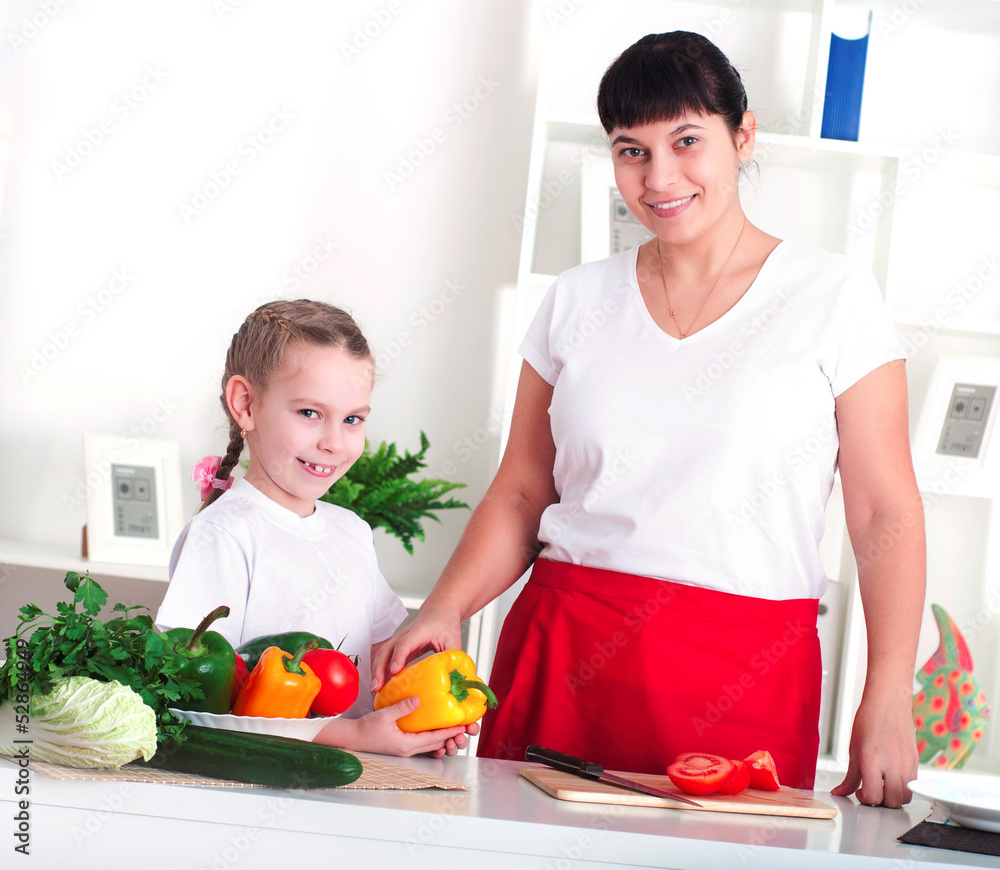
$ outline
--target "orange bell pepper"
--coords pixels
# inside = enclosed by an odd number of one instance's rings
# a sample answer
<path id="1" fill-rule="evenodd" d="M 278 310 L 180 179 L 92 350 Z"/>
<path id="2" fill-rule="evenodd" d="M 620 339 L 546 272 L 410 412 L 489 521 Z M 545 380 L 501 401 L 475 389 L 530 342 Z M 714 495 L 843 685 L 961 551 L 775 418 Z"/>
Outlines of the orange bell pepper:
<path id="1" fill-rule="evenodd" d="M 241 688 L 233 709 L 234 715 L 293 718 L 303 718 L 308 715 L 311 705 L 321 688 L 321 681 L 308 665 L 301 663 L 302 656 L 309 650 L 317 646 L 316 641 L 309 641 L 300 648 L 294 656 L 275 646 L 267 648 Z"/>
<path id="2" fill-rule="evenodd" d="M 411 663 L 386 682 L 374 698 L 374 708 L 378 710 L 413 696 L 420 697 L 420 707 L 397 720 L 398 727 L 404 732 L 418 732 L 470 724 L 479 720 L 487 710 L 497 707 L 496 695 L 475 675 L 475 665 L 470 656 L 460 650 L 447 650 Z"/>

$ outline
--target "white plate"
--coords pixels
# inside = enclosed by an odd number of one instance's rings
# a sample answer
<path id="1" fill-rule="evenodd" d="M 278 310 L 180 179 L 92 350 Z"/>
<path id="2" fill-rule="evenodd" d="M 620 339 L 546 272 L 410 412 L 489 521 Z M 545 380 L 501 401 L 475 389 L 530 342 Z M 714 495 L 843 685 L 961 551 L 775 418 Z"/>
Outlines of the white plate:
<path id="1" fill-rule="evenodd" d="M 189 711 L 171 708 L 172 712 L 195 725 L 237 731 L 288 737 L 311 742 L 327 723 L 338 717 L 293 718 L 243 716 L 228 714 L 213 714 L 205 712 Z"/>
<path id="2" fill-rule="evenodd" d="M 967 774 L 954 774 L 950 775 L 930 776 L 912 781 L 908 785 L 913 793 L 944 808 L 947 812 L 950 820 L 966 827 L 1000 833 L 1000 778 Z"/>

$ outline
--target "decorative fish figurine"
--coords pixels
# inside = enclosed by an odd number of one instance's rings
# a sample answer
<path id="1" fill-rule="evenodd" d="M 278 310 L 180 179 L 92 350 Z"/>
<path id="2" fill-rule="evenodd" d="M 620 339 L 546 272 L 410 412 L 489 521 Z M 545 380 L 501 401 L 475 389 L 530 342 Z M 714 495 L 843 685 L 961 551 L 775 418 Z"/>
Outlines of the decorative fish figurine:
<path id="1" fill-rule="evenodd" d="M 932 603 L 932 608 L 940 633 L 940 643 L 938 649 L 918 672 L 916 678 L 922 687 L 913 698 L 913 714 L 920 763 L 929 763 L 937 769 L 961 768 L 981 739 L 990 711 L 986 696 L 973 677 L 973 661 L 967 644 L 956 624 L 941 606 Z"/>

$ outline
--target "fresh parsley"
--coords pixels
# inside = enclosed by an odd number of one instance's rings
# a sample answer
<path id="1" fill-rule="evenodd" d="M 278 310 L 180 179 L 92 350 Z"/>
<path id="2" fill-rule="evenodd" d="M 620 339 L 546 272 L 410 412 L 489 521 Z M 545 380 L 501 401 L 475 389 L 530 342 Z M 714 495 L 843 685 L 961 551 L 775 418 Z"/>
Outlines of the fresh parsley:
<path id="1" fill-rule="evenodd" d="M 18 641 L 33 629 L 27 639 L 27 652 L 30 675 L 30 693 L 47 694 L 59 678 L 85 676 L 106 682 L 114 680 L 133 689 L 156 714 L 158 741 L 182 734 L 183 722 L 167 708 L 180 706 L 179 701 L 203 698 L 201 688 L 181 676 L 182 658 L 166 645 L 144 606 L 115 604 L 111 613 L 120 614 L 103 621 L 97 616 L 108 601 L 108 595 L 88 573 L 69 572 L 63 582 L 73 594 L 71 601 L 56 603 L 57 615 L 47 614 L 34 603 L 20 607 L 19 626 L 13 636 L 5 640 L 6 661 L 0 668 L 0 705 L 12 698 L 21 677 L 17 669 Z"/>

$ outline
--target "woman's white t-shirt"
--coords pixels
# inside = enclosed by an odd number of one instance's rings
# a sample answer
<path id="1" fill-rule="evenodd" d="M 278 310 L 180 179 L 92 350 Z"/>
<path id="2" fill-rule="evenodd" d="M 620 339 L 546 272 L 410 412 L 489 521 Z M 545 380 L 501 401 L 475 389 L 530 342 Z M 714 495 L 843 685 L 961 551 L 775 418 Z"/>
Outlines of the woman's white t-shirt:
<path id="1" fill-rule="evenodd" d="M 519 349 L 522 356 L 554 389 L 549 413 L 556 450 L 554 477 L 560 501 L 543 511 L 539 534 L 545 558 L 703 586 L 736 594 L 775 599 L 821 597 L 827 581 L 818 550 L 837 462 L 836 397 L 878 366 L 904 356 L 872 273 L 853 267 L 846 258 L 796 241 L 784 241 L 774 250 L 743 297 L 723 317 L 681 341 L 657 327 L 644 304 L 636 277 L 637 249 L 566 271 L 550 288 Z"/>
<path id="2" fill-rule="evenodd" d="M 230 607 L 230 615 L 215 622 L 211 628 L 226 637 L 234 647 L 265 634 L 303 630 L 324 637 L 348 655 L 359 655 L 360 697 L 345 716 L 353 718 L 371 711 L 371 644 L 388 639 L 407 614 L 378 568 L 370 526 L 350 510 L 319 501 L 313 514 L 304 518 L 274 502 L 242 478 L 228 492 L 189 521 L 175 545 L 169 564 L 170 584 L 156 618 L 157 626 L 194 628 L 206 614 L 222 604 Z"/>

